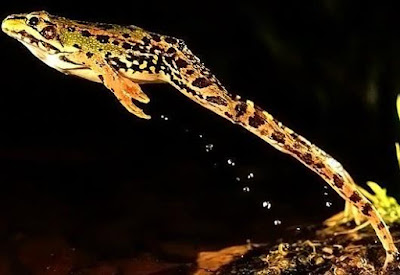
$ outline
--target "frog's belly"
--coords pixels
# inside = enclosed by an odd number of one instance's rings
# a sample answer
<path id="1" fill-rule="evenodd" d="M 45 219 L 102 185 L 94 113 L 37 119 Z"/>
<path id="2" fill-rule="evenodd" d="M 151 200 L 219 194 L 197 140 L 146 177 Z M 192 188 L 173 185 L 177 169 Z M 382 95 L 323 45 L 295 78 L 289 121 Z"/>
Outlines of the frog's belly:
<path id="1" fill-rule="evenodd" d="M 91 81 L 101 83 L 101 81 L 96 73 L 89 68 L 83 65 L 71 63 L 57 55 L 49 55 L 45 58 L 41 60 L 49 66 L 65 74 L 77 76 Z"/>

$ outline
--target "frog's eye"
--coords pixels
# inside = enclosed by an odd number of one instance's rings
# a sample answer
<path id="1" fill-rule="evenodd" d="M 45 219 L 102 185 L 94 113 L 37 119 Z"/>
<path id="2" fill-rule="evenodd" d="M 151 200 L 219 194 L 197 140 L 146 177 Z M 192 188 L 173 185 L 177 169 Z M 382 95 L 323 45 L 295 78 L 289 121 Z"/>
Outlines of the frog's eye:
<path id="1" fill-rule="evenodd" d="M 41 35 L 47 39 L 53 39 L 56 35 L 56 28 L 52 26 L 48 26 L 46 27 L 41 31 Z"/>
<path id="2" fill-rule="evenodd" d="M 39 18 L 37 17 L 31 17 L 28 22 L 29 25 L 32 26 L 36 26 L 39 22 Z"/>

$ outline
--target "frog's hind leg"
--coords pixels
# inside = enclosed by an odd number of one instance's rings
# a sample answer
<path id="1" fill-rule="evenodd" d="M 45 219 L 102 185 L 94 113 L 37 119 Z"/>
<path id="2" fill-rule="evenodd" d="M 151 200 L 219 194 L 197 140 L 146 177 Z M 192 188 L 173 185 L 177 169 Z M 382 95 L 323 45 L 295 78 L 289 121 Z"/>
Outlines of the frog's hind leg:
<path id="1" fill-rule="evenodd" d="M 130 98 L 146 104 L 150 102 L 150 100 L 148 96 L 143 92 L 138 84 L 127 78 L 120 75 L 119 79 L 124 87 L 123 91 L 126 96 L 130 97 Z"/>
<path id="2" fill-rule="evenodd" d="M 139 85 L 122 76 L 115 72 L 113 73 L 107 72 L 102 75 L 102 80 L 105 86 L 112 91 L 122 105 L 130 112 L 138 117 L 146 119 L 150 119 L 151 117 L 143 112 L 143 110 L 135 105 L 132 100 L 136 100 L 143 103 L 148 103 L 149 99 L 145 93 L 141 89 Z"/>

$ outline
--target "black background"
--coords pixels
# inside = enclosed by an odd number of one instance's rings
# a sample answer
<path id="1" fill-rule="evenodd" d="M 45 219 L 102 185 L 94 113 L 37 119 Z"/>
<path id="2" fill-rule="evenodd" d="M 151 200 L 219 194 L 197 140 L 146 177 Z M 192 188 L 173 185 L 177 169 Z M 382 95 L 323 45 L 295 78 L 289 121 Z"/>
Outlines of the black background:
<path id="1" fill-rule="evenodd" d="M 342 209 L 343 201 L 317 176 L 291 158 L 277 151 L 263 141 L 197 105 L 169 86 L 160 84 L 141 86 L 152 100 L 145 110 L 154 118 L 150 121 L 140 120 L 127 112 L 107 89 L 98 84 L 61 74 L 40 62 L 21 45 L 4 34 L 0 34 L 1 83 L 0 98 L 0 237 L 7 250 L 15 236 L 35 237 L 60 236 L 72 246 L 93 253 L 100 259 L 112 259 L 147 252 L 169 260 L 187 261 L 193 258 L 198 251 L 245 243 L 248 238 L 255 242 L 266 242 L 290 226 L 318 223 Z M 339 160 L 360 185 L 371 179 L 388 188 L 391 195 L 399 196 L 399 175 L 394 146 L 400 128 L 395 107 L 396 96 L 400 89 L 400 35 L 397 9 L 389 5 L 372 4 L 362 1 L 271 1 L 222 3 L 202 1 L 112 1 L 105 3 L 98 1 L 20 1 L 0 3 L 0 14 L 2 18 L 12 13 L 46 10 L 50 13 L 80 20 L 136 25 L 149 30 L 182 38 L 230 91 L 252 100 L 267 110 L 285 124 L 321 147 Z M 271 209 L 263 208 L 263 201 L 271 201 Z M 215 145 L 210 153 L 204 149 L 207 144 Z M 234 168 L 226 162 L 231 157 L 235 163 Z M 254 179 L 245 179 L 251 171 Z M 281 225 L 274 225 L 274 220 L 281 220 Z M 166 122 L 160 115 L 169 117 Z M 250 192 L 242 191 L 249 186 Z"/>

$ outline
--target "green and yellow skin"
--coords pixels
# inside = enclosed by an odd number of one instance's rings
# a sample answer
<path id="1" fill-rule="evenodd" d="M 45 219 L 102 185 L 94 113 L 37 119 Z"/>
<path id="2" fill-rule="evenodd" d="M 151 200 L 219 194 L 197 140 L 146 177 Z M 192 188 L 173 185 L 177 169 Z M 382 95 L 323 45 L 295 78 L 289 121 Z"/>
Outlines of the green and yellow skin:
<path id="1" fill-rule="evenodd" d="M 267 112 L 248 100 L 244 100 L 227 92 L 220 82 L 188 48 L 182 40 L 167 36 L 149 32 L 135 26 L 124 26 L 77 21 L 51 15 L 45 11 L 11 15 L 2 22 L 2 30 L 25 45 L 33 54 L 50 66 L 65 74 L 74 75 L 102 84 L 110 90 L 128 111 L 141 118 L 150 119 L 134 102 L 149 103 L 149 98 L 141 89 L 140 84 L 161 82 L 170 84 L 190 99 L 233 123 L 238 124 L 279 150 L 294 157 L 322 178 L 344 199 L 354 205 L 373 227 L 387 254 L 384 268 L 396 258 L 398 252 L 387 226 L 375 208 L 357 188 L 353 180 L 339 162 L 304 138 L 283 125 Z"/>

